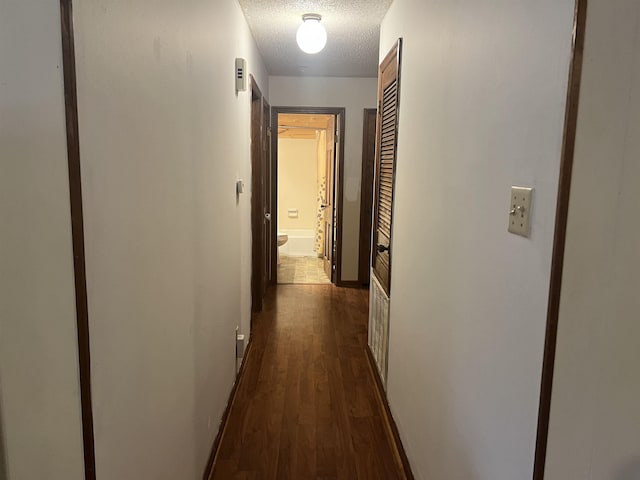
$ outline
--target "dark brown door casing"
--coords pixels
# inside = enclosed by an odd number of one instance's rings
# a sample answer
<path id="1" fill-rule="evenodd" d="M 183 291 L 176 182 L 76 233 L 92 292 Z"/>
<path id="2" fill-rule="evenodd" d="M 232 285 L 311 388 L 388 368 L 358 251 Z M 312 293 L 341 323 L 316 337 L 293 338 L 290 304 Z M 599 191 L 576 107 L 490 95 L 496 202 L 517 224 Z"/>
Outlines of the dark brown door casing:
<path id="1" fill-rule="evenodd" d="M 75 41 L 73 17 L 73 0 L 60 0 L 62 53 L 63 67 L 67 147 L 71 219 L 72 243 L 74 262 L 74 268 L 79 374 L 85 480 L 95 480 L 96 476 L 94 429 L 92 408 L 91 367 L 88 303 L 87 292 L 84 235 L 84 220 L 82 196 L 82 185 L 79 134 L 79 122 L 77 100 L 77 77 L 75 63 Z"/>
<path id="2" fill-rule="evenodd" d="M 271 174 L 272 170 L 271 161 L 270 134 L 270 106 L 263 97 L 263 110 L 261 131 L 262 135 L 262 196 L 264 216 L 263 221 L 263 297 L 266 293 L 266 289 L 273 283 L 272 256 L 272 247 L 276 237 L 273 227 L 273 221 L 271 220 L 272 210 L 272 179 Z"/>
<path id="3" fill-rule="evenodd" d="M 373 192 L 375 161 L 376 129 L 377 110 L 373 108 L 371 109 L 364 109 L 363 128 L 362 165 L 361 188 L 360 222 L 359 267 L 359 283 L 363 285 L 369 285 L 370 269 L 372 265 L 371 247 L 372 239 Z"/>
<path id="4" fill-rule="evenodd" d="M 373 271 L 388 296 L 390 292 L 392 249 L 392 221 L 396 163 L 398 117 L 400 85 L 400 68 L 402 40 L 400 38 L 379 66 L 378 99 L 378 116 L 376 132 L 376 174 L 374 203 L 373 248 Z"/>
<path id="5" fill-rule="evenodd" d="M 271 281 L 272 227 L 267 214 L 271 215 L 271 193 L 272 191 L 268 133 L 269 117 L 269 108 L 254 78 L 250 75 L 251 87 L 251 163 L 252 167 L 251 188 L 252 248 L 252 272 L 251 276 L 252 296 L 252 312 L 258 312 L 262 311 L 263 298 Z"/>
<path id="6" fill-rule="evenodd" d="M 533 480 L 544 480 L 552 395 L 557 336 L 563 273 L 564 257 L 568 216 L 578 117 L 587 18 L 588 0 L 575 0 L 572 55 L 569 73 L 563 139 L 556 212 L 547 314 L 547 321 L 542 371 L 538 420 L 533 476 Z"/>

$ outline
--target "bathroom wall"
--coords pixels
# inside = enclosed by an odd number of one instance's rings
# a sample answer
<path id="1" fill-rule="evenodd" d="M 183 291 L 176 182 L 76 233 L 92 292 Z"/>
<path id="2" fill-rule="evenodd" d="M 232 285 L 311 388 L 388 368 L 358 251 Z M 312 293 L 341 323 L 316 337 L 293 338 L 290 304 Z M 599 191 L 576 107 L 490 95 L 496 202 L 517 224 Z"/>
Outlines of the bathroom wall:
<path id="1" fill-rule="evenodd" d="M 270 76 L 270 100 L 272 106 L 346 107 L 344 200 L 343 209 L 342 281 L 354 281 L 358 279 L 360 207 L 360 189 L 362 154 L 363 109 L 376 107 L 377 78 L 303 77 L 286 77 Z"/>
<path id="2" fill-rule="evenodd" d="M 265 94 L 269 91 L 268 77 L 241 10 L 236 0 L 160 0 L 156 1 L 100 0 L 75 3 L 80 139 L 84 195 L 88 301 L 90 322 L 97 478 L 129 480 L 140 479 L 169 480 L 201 478 L 235 377 L 235 327 L 249 334 L 251 257 L 250 190 L 236 197 L 236 179 L 251 185 L 250 126 L 250 91 L 235 94 L 234 57 L 246 57 L 248 69 Z"/>
<path id="3" fill-rule="evenodd" d="M 307 139 L 295 139 L 279 138 L 278 146 L 278 230 L 288 230 L 293 229 L 304 230 L 315 229 L 316 221 L 316 200 L 318 171 L 317 140 Z M 287 211 L 291 208 L 298 209 L 298 218 L 289 217 Z"/>
<path id="4" fill-rule="evenodd" d="M 47 0 L 1 0 L 0 5 L 0 421 L 0 479 L 21 480 L 45 478 L 53 480 L 84 480 L 82 434 L 80 405 L 74 280 L 68 176 L 59 2 Z"/>
<path id="5" fill-rule="evenodd" d="M 318 139 L 301 139 L 279 138 L 278 143 L 278 231 L 288 234 L 290 240 L 280 248 L 281 255 L 302 256 L 315 256 L 314 250 L 317 212 L 318 168 Z M 298 210 L 298 218 L 289 216 L 288 212 L 289 208 Z"/>
<path id="6" fill-rule="evenodd" d="M 394 0 L 382 24 L 380 53 L 382 58 L 400 36 L 404 38 L 401 73 L 398 148 L 392 254 L 388 398 L 416 479 L 518 480 L 532 478 L 557 194 L 573 24 L 574 0 L 451 0 Z M 530 239 L 507 233 L 510 186 L 526 184 L 535 188 Z"/>
<path id="7" fill-rule="evenodd" d="M 545 480 L 640 480 L 640 278 L 638 274 L 640 235 L 637 210 L 640 195 L 640 4 L 636 0 L 589 0 L 588 4 L 582 80 L 570 198 L 555 362 Z"/>

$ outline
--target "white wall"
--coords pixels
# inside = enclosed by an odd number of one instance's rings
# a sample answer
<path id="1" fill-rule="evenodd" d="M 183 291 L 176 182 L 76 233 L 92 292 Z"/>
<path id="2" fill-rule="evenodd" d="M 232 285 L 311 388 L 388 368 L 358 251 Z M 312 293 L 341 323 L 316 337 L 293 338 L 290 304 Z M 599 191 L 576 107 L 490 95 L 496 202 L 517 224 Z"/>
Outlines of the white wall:
<path id="1" fill-rule="evenodd" d="M 79 480 L 84 478 L 78 368 L 73 265 L 67 162 L 59 3 L 48 1 L 3 0 L 0 4 L 0 226 L 0 422 L 1 446 L 5 450 L 8 473 L 0 470 L 0 477 L 15 480 L 42 478 L 57 480 Z"/>
<path id="2" fill-rule="evenodd" d="M 315 231 L 317 219 L 318 162 L 319 164 L 317 140 L 309 139 L 278 138 L 278 230 L 301 229 Z M 298 209 L 298 216 L 290 218 L 287 211 L 291 208 Z"/>
<path id="3" fill-rule="evenodd" d="M 640 182 L 640 4 L 634 0 L 590 0 L 588 10 L 584 64 L 568 223 L 546 470 L 547 480 L 635 480 L 640 478 L 640 303 L 640 280 L 638 276 L 640 235 L 637 212 Z"/>
<path id="4" fill-rule="evenodd" d="M 270 103 L 274 106 L 346 107 L 345 132 L 345 167 L 343 217 L 342 281 L 358 280 L 360 206 L 360 190 L 362 155 L 363 108 L 372 108 L 376 107 L 377 85 L 377 78 L 297 77 L 283 77 L 271 76 L 270 81 Z"/>
<path id="5" fill-rule="evenodd" d="M 242 13 L 235 0 L 200 0 L 141 2 L 114 0 L 75 4 L 81 152 L 83 171 L 89 311 L 91 342 L 97 474 L 100 479 L 192 479 L 201 477 L 235 376 L 235 327 L 240 324 L 244 333 L 249 334 L 251 241 L 250 236 L 250 192 L 236 199 L 235 182 L 240 177 L 250 186 L 250 92 L 234 94 L 234 57 L 244 56 L 263 93 L 269 91 L 268 78 Z"/>
<path id="6" fill-rule="evenodd" d="M 516 0 L 502 3 L 488 0 L 395 0 L 382 25 L 380 54 L 382 59 L 399 36 L 404 38 L 395 211 L 394 215 L 388 391 L 390 404 L 417 479 L 513 480 L 532 477 L 556 199 L 573 20 L 573 0 Z M 510 185 L 535 186 L 532 237 L 527 239 L 507 233 Z"/>

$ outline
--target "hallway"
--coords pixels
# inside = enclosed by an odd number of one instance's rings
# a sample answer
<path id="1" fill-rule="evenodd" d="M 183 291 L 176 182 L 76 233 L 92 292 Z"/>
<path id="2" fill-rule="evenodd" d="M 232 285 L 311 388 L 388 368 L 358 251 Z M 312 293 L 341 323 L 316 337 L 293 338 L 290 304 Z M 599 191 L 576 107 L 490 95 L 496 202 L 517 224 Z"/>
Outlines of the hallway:
<path id="1" fill-rule="evenodd" d="M 405 479 L 461 480 L 640 480 L 640 224 L 636 220 L 640 185 L 640 0 L 553 0 L 483 1 L 391 0 L 292 2 L 269 0 L 184 0 L 177 2 L 114 0 L 1 0 L 0 5 L 0 459 L 0 480 Z M 315 160 L 279 180 L 278 135 L 307 139 Z M 323 49 L 311 55 L 298 43 L 298 32 L 312 25 L 322 35 Z M 334 124 L 304 126 L 280 115 L 331 115 Z M 285 184 L 312 189 L 315 198 L 280 197 Z M 237 375 L 236 347 L 251 335 L 241 375 Z M 366 281 L 371 284 L 371 324 L 368 329 Z M 380 368 L 370 366 L 367 330 Z M 385 372 L 386 392 L 378 385 L 377 371 Z M 305 164 L 292 153 L 293 166 Z"/>
<path id="2" fill-rule="evenodd" d="M 254 321 L 252 343 L 219 449 L 212 480 L 249 479 L 381 479 L 388 480 L 404 478 L 396 452 L 388 439 L 383 407 L 380 403 L 366 354 L 368 292 L 364 290 L 344 289 L 329 285 L 280 285 L 268 294 L 263 312 Z"/>

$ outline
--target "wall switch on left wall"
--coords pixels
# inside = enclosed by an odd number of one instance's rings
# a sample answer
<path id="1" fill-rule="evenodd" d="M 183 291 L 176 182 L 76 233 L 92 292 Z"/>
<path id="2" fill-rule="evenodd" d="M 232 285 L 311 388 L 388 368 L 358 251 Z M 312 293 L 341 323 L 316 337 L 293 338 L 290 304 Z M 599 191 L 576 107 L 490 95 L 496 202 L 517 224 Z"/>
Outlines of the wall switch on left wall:
<path id="1" fill-rule="evenodd" d="M 236 183 L 236 192 L 238 195 L 244 193 L 244 184 L 243 180 L 239 179 Z"/>

